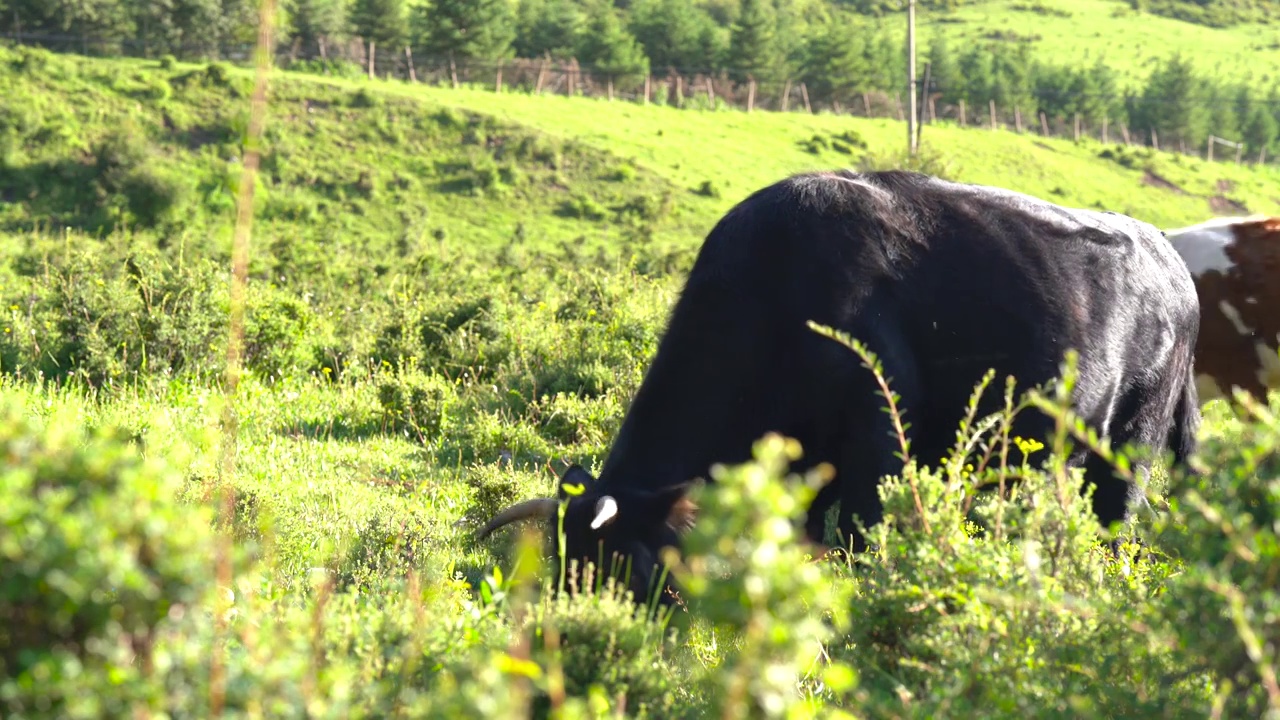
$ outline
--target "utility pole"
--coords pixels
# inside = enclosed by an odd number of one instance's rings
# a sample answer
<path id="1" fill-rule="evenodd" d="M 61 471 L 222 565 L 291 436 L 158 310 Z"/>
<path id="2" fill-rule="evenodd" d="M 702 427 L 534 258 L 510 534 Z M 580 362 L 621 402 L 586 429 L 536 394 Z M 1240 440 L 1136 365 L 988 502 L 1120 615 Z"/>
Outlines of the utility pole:
<path id="1" fill-rule="evenodd" d="M 908 55 L 909 97 L 908 120 L 909 154 L 914 156 L 917 149 L 917 135 L 916 130 L 917 116 L 917 96 L 915 58 L 915 0 L 908 0 Z"/>

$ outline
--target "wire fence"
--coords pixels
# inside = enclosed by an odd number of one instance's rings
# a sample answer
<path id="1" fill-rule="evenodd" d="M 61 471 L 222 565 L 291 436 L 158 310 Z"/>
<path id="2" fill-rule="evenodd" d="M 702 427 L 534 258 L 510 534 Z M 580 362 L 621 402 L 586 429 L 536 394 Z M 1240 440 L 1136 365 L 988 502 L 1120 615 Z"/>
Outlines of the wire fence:
<path id="1" fill-rule="evenodd" d="M 320 42 L 308 49 L 297 41 L 275 47 L 275 64 L 282 69 L 330 75 L 400 81 L 438 86 L 546 95 L 574 96 L 694 110 L 733 109 L 744 111 L 819 113 L 906 121 L 908 97 L 904 91 L 864 90 L 827 86 L 814 93 L 803 80 L 732 78 L 728 72 L 671 68 L 643 73 L 613 72 L 579 63 L 575 58 L 517 58 L 500 61 L 463 60 L 435 55 L 415 55 L 411 46 L 392 51 L 356 37 L 339 42 Z M 918 78 L 918 114 L 921 130 L 936 124 L 996 130 L 1078 141 L 1089 140 L 1178 152 L 1215 161 L 1267 163 L 1267 147 L 1249 148 L 1242 138 L 1223 137 L 1212 128 L 1206 140 L 1190 145 L 1181 137 L 1162 139 L 1156 129 L 1131 130 L 1121 117 L 1085 113 L 1051 114 L 1032 109 L 990 101 L 976 108 L 964 102 L 944 102 L 945 90 L 926 76 Z M 15 43 L 88 56 L 154 58 L 167 54 L 247 65 L 252 62 L 253 44 L 210 46 L 194 44 L 161 50 L 137 40 L 99 40 L 81 36 L 10 33 L 0 37 Z M 1037 100 L 1061 105 L 1092 99 L 1116 106 L 1124 103 L 1125 96 L 1066 92 L 1050 97 L 1040 90 Z M 1158 104 L 1217 103 L 1219 98 L 1156 99 Z M 1272 105 L 1269 100 L 1249 99 L 1250 104 Z M 1280 107 L 1269 107 L 1279 117 Z"/>

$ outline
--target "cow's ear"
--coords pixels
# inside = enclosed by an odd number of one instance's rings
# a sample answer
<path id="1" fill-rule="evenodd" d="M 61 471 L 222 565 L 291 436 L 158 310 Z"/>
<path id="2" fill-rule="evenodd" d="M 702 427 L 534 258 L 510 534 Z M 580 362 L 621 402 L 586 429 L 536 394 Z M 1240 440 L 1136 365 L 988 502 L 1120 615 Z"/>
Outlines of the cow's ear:
<path id="1" fill-rule="evenodd" d="M 665 514 L 665 522 L 678 533 L 683 534 L 691 530 L 696 520 L 698 507 L 691 496 L 694 490 L 702 486 L 700 481 L 692 481 L 659 491 L 656 496 L 654 506 L 656 511 Z"/>
<path id="2" fill-rule="evenodd" d="M 591 487 L 597 480 L 586 470 L 579 465 L 575 464 L 565 470 L 557 484 L 557 489 L 558 495 L 562 500 L 567 494 L 564 488 L 565 485 L 580 485 L 584 491 Z"/>

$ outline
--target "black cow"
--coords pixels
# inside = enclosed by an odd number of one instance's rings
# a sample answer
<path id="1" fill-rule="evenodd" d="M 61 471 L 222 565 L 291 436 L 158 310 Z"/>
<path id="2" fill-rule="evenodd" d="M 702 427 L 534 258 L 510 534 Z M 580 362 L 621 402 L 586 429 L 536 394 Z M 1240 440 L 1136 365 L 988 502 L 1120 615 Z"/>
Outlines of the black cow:
<path id="1" fill-rule="evenodd" d="M 1080 352 L 1074 406 L 1083 419 L 1118 446 L 1126 441 L 1171 451 L 1181 465 L 1193 448 L 1199 413 L 1191 360 L 1199 323 L 1196 291 L 1186 266 L 1155 227 L 1126 216 L 1063 207 L 1003 189 L 951 183 L 911 172 L 800 174 L 755 192 L 724 216 L 705 239 L 652 362 L 597 480 L 577 465 L 566 470 L 561 482 L 586 484 L 586 491 L 569 502 L 564 525 L 567 557 L 608 563 L 614 553 L 631 558 L 629 585 L 639 599 L 649 595 L 661 546 L 676 545 L 691 521 L 686 487 L 716 463 L 748 460 L 752 442 L 771 430 L 800 440 L 805 456 L 798 469 L 827 461 L 837 469 L 831 490 L 810 508 L 805 528 L 811 539 L 822 542 L 822 505 L 840 495 L 840 529 L 856 551 L 866 547 L 852 520 L 855 513 L 868 528 L 883 519 L 877 479 L 902 470 L 883 397 L 856 353 L 808 328 L 810 320 L 845 331 L 877 354 L 905 413 L 914 456 L 929 464 L 945 456 L 974 387 L 989 368 L 1019 381 L 1019 391 L 1055 378 L 1068 348 Z M 1104 527 L 1127 517 L 1132 488 L 1099 457 L 1080 449 L 1070 459 L 1096 487 L 1092 506 Z M 518 518 L 555 516 L 555 499 L 534 499 L 506 509 L 482 528 L 481 537 Z M 1052 421 L 1041 412 L 1022 412 L 1014 433 L 1045 439 Z"/>

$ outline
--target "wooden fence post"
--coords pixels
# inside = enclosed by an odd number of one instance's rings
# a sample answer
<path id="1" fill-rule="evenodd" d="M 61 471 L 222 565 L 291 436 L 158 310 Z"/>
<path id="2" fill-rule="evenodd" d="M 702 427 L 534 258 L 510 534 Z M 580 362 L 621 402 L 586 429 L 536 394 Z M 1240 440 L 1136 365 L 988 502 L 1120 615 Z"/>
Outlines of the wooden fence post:
<path id="1" fill-rule="evenodd" d="M 1153 127 L 1150 132 L 1152 144 L 1154 149 L 1159 151 L 1159 147 L 1158 134 L 1155 128 Z"/>
<path id="2" fill-rule="evenodd" d="M 1124 143 L 1127 146 L 1131 146 L 1131 138 L 1127 126 L 1121 123 L 1121 131 Z"/>
<path id="3" fill-rule="evenodd" d="M 791 84 L 791 80 L 787 79 L 785 83 L 781 104 L 781 112 L 787 112 L 789 105 L 789 99 Z"/>
<path id="4" fill-rule="evenodd" d="M 1080 140 L 1081 132 L 1081 116 L 1077 111 L 1074 118 L 1074 139 L 1077 144 Z"/>
<path id="5" fill-rule="evenodd" d="M 869 119 L 872 115 L 869 99 L 869 93 L 863 91 L 862 98 L 864 106 L 864 113 Z"/>
<path id="6" fill-rule="evenodd" d="M 801 82 L 800 87 L 802 98 L 804 102 L 806 110 L 810 114 L 812 114 L 812 110 L 806 86 L 804 82 Z"/>
<path id="7" fill-rule="evenodd" d="M 459 82 L 457 76 L 456 64 L 452 55 L 449 56 L 449 62 L 450 74 L 453 88 L 456 89 L 459 87 Z"/>
<path id="8" fill-rule="evenodd" d="M 1049 133 L 1049 130 L 1047 122 L 1047 114 L 1042 110 L 1039 115 L 1040 115 L 1040 120 L 1042 132 L 1042 136 L 1048 137 Z"/>
<path id="9" fill-rule="evenodd" d="M 965 101 L 962 97 L 959 102 L 960 125 L 963 127 L 966 125 L 966 114 Z"/>
<path id="10" fill-rule="evenodd" d="M 540 95 L 542 91 L 544 83 L 547 59 L 544 57 L 539 64 L 539 68 L 535 86 L 535 95 Z"/>
<path id="11" fill-rule="evenodd" d="M 1207 145 L 1207 149 L 1206 158 L 1207 162 L 1213 162 L 1214 156 L 1214 139 L 1213 135 L 1209 135 L 1206 141 Z"/>
<path id="12" fill-rule="evenodd" d="M 607 98 L 611 103 L 614 99 L 614 91 L 612 78 L 611 76 L 607 78 Z"/>
<path id="13" fill-rule="evenodd" d="M 712 80 L 710 74 L 708 74 L 705 79 L 705 87 L 709 104 L 709 109 L 714 110 L 715 108 L 715 95 L 713 89 Z"/>
<path id="14" fill-rule="evenodd" d="M 501 93 L 502 88 L 503 70 L 503 61 L 499 59 L 496 72 L 495 89 L 495 93 Z"/>
<path id="15" fill-rule="evenodd" d="M 753 111 L 756 88 L 756 83 L 754 78 L 750 78 L 748 88 L 747 111 L 749 114 Z"/>
<path id="16" fill-rule="evenodd" d="M 375 65 L 376 43 L 373 41 L 369 41 L 369 50 L 367 68 L 368 78 L 372 81 L 375 77 Z"/>
<path id="17" fill-rule="evenodd" d="M 1108 137 L 1108 117 L 1104 114 L 1102 121 L 1102 141 L 1105 145 L 1109 142 Z"/>
<path id="18" fill-rule="evenodd" d="M 1015 125 L 1015 131 L 1020 134 L 1023 132 L 1023 128 L 1022 117 L 1020 113 L 1020 106 L 1015 105 L 1014 111 Z"/>
<path id="19" fill-rule="evenodd" d="M 406 44 L 405 51 L 408 67 L 409 77 L 411 82 L 415 83 L 417 82 L 415 69 L 412 57 L 411 47 Z"/>
<path id="20" fill-rule="evenodd" d="M 996 108 L 995 104 L 994 99 L 989 99 L 989 109 L 991 128 L 993 131 L 997 129 L 996 114 Z"/>
<path id="21" fill-rule="evenodd" d="M 650 101 L 651 84 L 652 78 L 651 74 L 646 74 L 644 84 L 644 97 L 643 104 L 647 106 Z"/>

